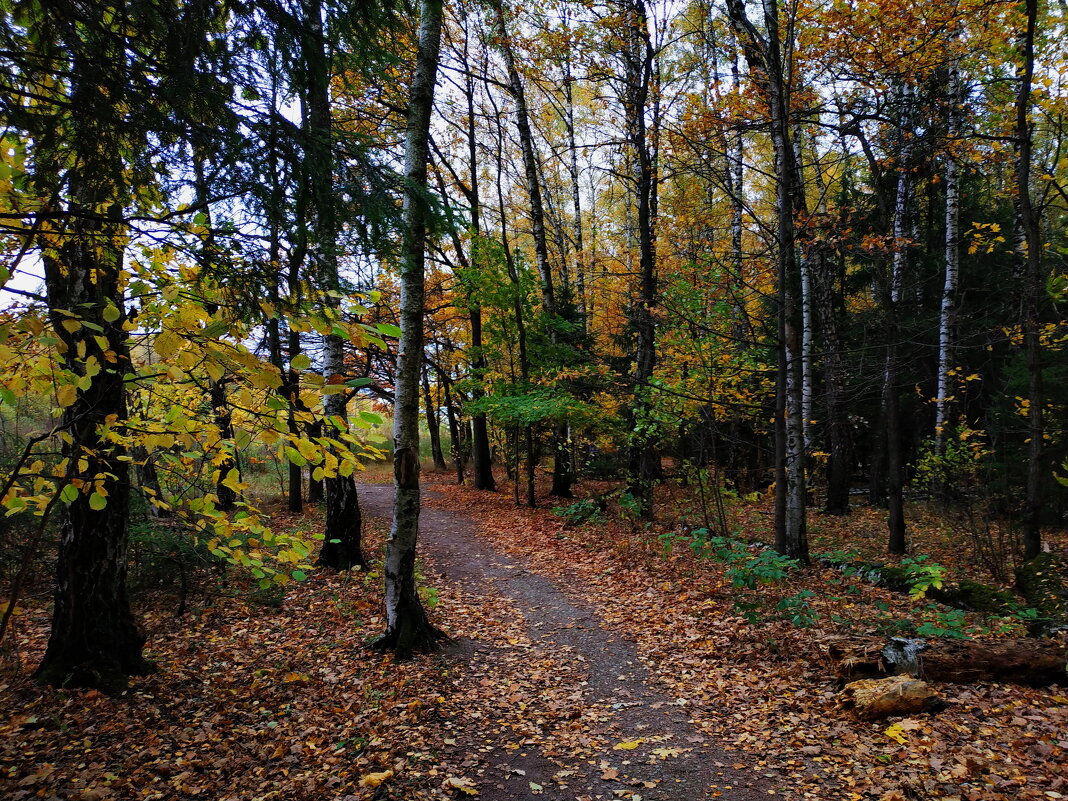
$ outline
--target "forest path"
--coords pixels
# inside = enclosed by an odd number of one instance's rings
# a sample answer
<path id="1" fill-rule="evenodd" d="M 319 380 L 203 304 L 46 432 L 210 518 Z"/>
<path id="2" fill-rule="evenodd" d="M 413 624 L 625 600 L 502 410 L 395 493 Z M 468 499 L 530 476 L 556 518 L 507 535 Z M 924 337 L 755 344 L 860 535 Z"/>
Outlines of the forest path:
<path id="1" fill-rule="evenodd" d="M 454 511 L 431 508 L 424 493 L 419 550 L 428 563 L 426 583 L 480 599 L 493 617 L 520 616 L 521 636 L 455 641 L 449 663 L 459 657 L 464 667 L 454 679 L 471 702 L 464 710 L 465 721 L 442 721 L 458 730 L 446 743 L 468 757 L 464 763 L 477 775 L 478 798 L 488 801 L 539 798 L 567 800 L 698 801 L 713 798 L 743 801 L 769 797 L 757 774 L 738 763 L 738 754 L 725 752 L 693 726 L 682 706 L 653 685 L 634 645 L 609 629 L 573 590 L 535 571 L 520 557 L 503 554 L 479 536 L 477 519 Z M 391 514 L 393 489 L 390 485 L 360 485 L 361 505 L 366 516 L 388 520 Z M 483 621 L 490 632 L 517 622 L 504 619 Z"/>

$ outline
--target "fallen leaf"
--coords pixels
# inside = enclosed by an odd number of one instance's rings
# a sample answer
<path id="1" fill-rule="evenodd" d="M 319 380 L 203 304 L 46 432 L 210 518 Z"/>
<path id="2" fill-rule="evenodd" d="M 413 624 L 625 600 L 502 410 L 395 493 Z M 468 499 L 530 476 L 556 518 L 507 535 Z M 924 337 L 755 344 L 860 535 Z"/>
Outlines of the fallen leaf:
<path id="1" fill-rule="evenodd" d="M 465 795 L 472 796 L 478 795 L 479 792 L 476 788 L 473 781 L 465 777 L 454 777 L 450 776 L 445 779 L 443 786 L 447 789 L 456 790 Z"/>
<path id="2" fill-rule="evenodd" d="M 393 770 L 386 770 L 386 771 L 370 773 L 362 777 L 359 781 L 360 786 L 366 788 L 376 788 L 395 775 Z"/>

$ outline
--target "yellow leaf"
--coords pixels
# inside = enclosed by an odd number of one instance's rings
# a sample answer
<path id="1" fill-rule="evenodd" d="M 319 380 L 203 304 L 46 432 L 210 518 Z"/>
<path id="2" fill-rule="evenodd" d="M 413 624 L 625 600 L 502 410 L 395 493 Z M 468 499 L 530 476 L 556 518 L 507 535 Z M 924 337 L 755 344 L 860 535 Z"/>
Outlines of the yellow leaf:
<path id="1" fill-rule="evenodd" d="M 359 781 L 360 786 L 366 788 L 376 788 L 393 777 L 395 775 L 393 770 L 386 770 L 386 771 L 370 773 L 362 777 Z"/>
<path id="2" fill-rule="evenodd" d="M 283 680 L 285 684 L 302 683 L 306 683 L 310 681 L 310 678 L 307 674 L 295 672 L 290 672 L 285 675 Z"/>
<path id="3" fill-rule="evenodd" d="M 907 741 L 903 733 L 902 727 L 898 724 L 894 724 L 887 728 L 884 733 L 887 737 L 901 744 L 905 744 Z"/>
<path id="4" fill-rule="evenodd" d="M 155 337 L 154 347 L 159 356 L 164 359 L 169 359 L 177 350 L 180 344 L 180 338 L 174 333 L 170 331 L 164 331 Z"/>
<path id="5" fill-rule="evenodd" d="M 241 483 L 238 469 L 232 469 L 228 472 L 227 477 L 220 483 L 237 493 L 239 493 L 247 486 Z"/>
<path id="6" fill-rule="evenodd" d="M 73 404 L 77 397 L 77 390 L 75 386 L 70 384 L 58 387 L 56 393 L 57 397 L 57 401 L 61 407 L 67 407 Z"/>
<path id="7" fill-rule="evenodd" d="M 613 746 L 613 750 L 631 750 L 635 749 L 645 741 L 643 737 L 635 740 L 621 742 Z"/>
<path id="8" fill-rule="evenodd" d="M 444 781 L 443 786 L 447 789 L 457 790 L 466 795 L 473 796 L 478 795 L 478 791 L 471 780 L 465 777 L 459 778 L 450 776 Z"/>
<path id="9" fill-rule="evenodd" d="M 656 748 L 658 749 L 653 749 L 652 754 L 662 759 L 680 756 L 683 752 L 683 749 L 673 748 Z"/>

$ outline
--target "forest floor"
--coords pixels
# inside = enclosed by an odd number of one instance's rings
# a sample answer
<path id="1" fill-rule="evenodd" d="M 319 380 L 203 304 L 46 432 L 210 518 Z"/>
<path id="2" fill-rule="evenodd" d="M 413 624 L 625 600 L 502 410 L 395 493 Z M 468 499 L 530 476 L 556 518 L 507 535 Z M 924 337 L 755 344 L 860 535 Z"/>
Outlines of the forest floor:
<path id="1" fill-rule="evenodd" d="M 123 696 L 41 689 L 27 680 L 47 638 L 47 605 L 30 606 L 17 620 L 17 647 L 0 674 L 0 797 L 7 799 L 282 799 L 329 801 L 479 798 L 489 801 L 523 798 L 669 800 L 784 798 L 973 801 L 1068 798 L 1068 688 L 1035 689 L 1004 684 L 936 685 L 948 703 L 942 712 L 871 723 L 854 721 L 834 705 L 838 687 L 825 652 L 828 643 L 846 636 L 891 633 L 924 622 L 980 636 L 1000 636 L 1011 624 L 951 614 L 831 570 L 812 569 L 748 591 L 733 587 L 723 564 L 696 556 L 668 538 L 619 520 L 571 527 L 549 509 L 517 508 L 506 492 L 478 493 L 430 473 L 422 524 L 424 602 L 453 640 L 444 651 L 399 665 L 365 647 L 382 629 L 380 577 L 376 571 L 341 576 L 319 571 L 276 598 L 243 591 L 204 593 L 181 618 L 164 592 L 139 600 L 157 674 L 135 680 Z M 846 520 L 815 519 L 817 550 L 877 543 L 885 527 L 876 511 L 863 510 Z M 362 485 L 369 554 L 380 553 L 392 499 L 389 486 Z M 758 504 L 737 504 L 731 522 L 759 540 L 768 528 L 767 510 Z M 924 550 L 952 565 L 951 534 L 930 525 Z M 313 510 L 300 520 L 278 515 L 277 525 L 321 526 Z"/>

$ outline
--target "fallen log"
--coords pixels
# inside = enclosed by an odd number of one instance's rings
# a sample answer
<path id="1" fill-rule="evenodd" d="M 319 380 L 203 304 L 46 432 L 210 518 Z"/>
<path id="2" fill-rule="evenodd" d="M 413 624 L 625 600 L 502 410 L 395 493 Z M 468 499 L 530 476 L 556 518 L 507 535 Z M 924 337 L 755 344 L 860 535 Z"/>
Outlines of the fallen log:
<path id="1" fill-rule="evenodd" d="M 935 681 L 967 684 L 982 681 L 1004 682 L 1036 687 L 1058 684 L 1068 685 L 1068 648 L 1060 642 L 1029 639 L 991 640 L 932 640 L 893 638 L 888 641 L 882 640 L 853 641 L 832 644 L 828 651 L 835 666 L 835 676 L 842 681 L 904 675 Z"/>
<path id="2" fill-rule="evenodd" d="M 864 720 L 877 720 L 892 716 L 912 715 L 917 713 L 935 711 L 944 707 L 944 702 L 925 682 L 905 676 L 894 676 L 880 679 L 865 679 L 849 683 L 839 695 L 837 701 L 839 707 Z"/>

